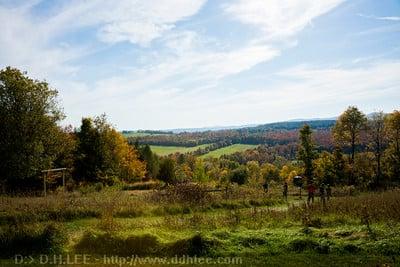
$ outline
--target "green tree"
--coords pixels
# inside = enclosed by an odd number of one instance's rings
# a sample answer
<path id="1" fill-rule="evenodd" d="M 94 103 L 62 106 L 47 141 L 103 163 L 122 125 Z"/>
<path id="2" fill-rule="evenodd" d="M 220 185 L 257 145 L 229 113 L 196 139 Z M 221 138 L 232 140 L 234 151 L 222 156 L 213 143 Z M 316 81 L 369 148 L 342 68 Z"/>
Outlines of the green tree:
<path id="1" fill-rule="evenodd" d="M 334 175 L 332 184 L 344 184 L 346 181 L 346 161 L 343 156 L 343 154 L 341 150 L 338 146 L 336 146 L 333 151 L 332 156 L 332 160 Z"/>
<path id="2" fill-rule="evenodd" d="M 350 162 L 351 170 L 349 184 L 354 184 L 354 163 L 356 148 L 360 141 L 360 135 L 361 131 L 365 129 L 366 121 L 367 121 L 366 117 L 358 108 L 354 106 L 350 106 L 345 112 L 341 114 L 336 123 L 333 129 L 333 135 L 336 143 L 343 147 L 350 146 L 351 152 Z"/>
<path id="3" fill-rule="evenodd" d="M 306 176 L 307 180 L 308 183 L 312 182 L 313 178 L 312 176 L 313 174 L 313 161 L 316 156 L 315 147 L 312 140 L 312 131 L 309 125 L 305 124 L 301 130 L 300 131 L 300 145 L 298 155 L 298 159 L 302 161 L 304 164 L 304 175 Z"/>
<path id="4" fill-rule="evenodd" d="M 249 175 L 248 168 L 247 170 L 246 166 L 240 166 L 231 172 L 229 176 L 229 179 L 231 183 L 237 183 L 238 185 L 242 185 L 246 183 L 247 183 Z"/>
<path id="5" fill-rule="evenodd" d="M 62 130 L 57 124 L 64 116 L 57 102 L 57 91 L 50 88 L 46 82 L 31 79 L 24 73 L 8 66 L 7 68 L 0 71 L 0 182 L 4 188 L 10 191 L 30 189 L 33 186 L 40 186 L 41 170 L 54 167 L 64 167 L 56 165 L 56 159 L 60 157 L 60 151 L 66 152 L 60 147 L 66 137 Z"/>
<path id="6" fill-rule="evenodd" d="M 158 175 L 158 179 L 168 184 L 171 184 L 175 183 L 176 179 L 175 174 L 175 163 L 173 159 L 169 158 L 165 158 L 161 161 L 160 168 Z"/>
<path id="7" fill-rule="evenodd" d="M 156 178 L 159 170 L 159 163 L 158 156 L 152 152 L 150 146 L 147 144 L 142 147 L 139 148 L 140 156 L 140 157 L 144 162 L 145 160 L 147 170 L 146 177 L 149 178 Z"/>
<path id="8" fill-rule="evenodd" d="M 387 169 L 389 174 L 392 179 L 397 179 L 397 182 L 400 182 L 400 111 L 396 110 L 387 116 L 385 123 L 385 127 L 389 144 L 388 148 L 385 152 L 386 156 L 386 161 Z"/>
<path id="9" fill-rule="evenodd" d="M 385 115 L 382 111 L 377 113 L 373 114 L 371 118 L 367 121 L 368 130 L 369 148 L 373 151 L 375 163 L 375 178 L 373 184 L 374 188 L 381 184 L 382 173 L 381 162 L 383 150 L 384 145 L 386 140 L 384 123 L 385 121 Z"/>
<path id="10" fill-rule="evenodd" d="M 196 181 L 201 182 L 205 182 L 209 180 L 209 176 L 207 175 L 205 167 L 203 162 L 201 159 L 197 159 L 195 165 L 193 173 L 193 180 Z"/>
<path id="11" fill-rule="evenodd" d="M 115 179 L 120 179 L 126 181 L 131 181 L 143 178 L 145 174 L 145 164 L 139 160 L 137 151 L 127 143 L 126 139 L 109 124 L 107 122 L 105 114 L 92 120 L 91 118 L 83 118 L 81 128 L 76 132 L 77 140 L 77 145 L 75 166 L 75 175 L 80 181 L 93 182 L 98 181 L 106 183 L 113 183 Z"/>

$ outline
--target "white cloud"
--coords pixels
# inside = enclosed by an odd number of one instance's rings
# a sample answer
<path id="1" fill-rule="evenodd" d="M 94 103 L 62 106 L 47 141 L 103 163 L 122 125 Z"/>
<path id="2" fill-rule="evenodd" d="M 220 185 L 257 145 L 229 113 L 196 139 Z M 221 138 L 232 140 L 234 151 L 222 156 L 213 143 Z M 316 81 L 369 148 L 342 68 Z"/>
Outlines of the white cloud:
<path id="1" fill-rule="evenodd" d="M 45 16 L 33 15 L 32 9 L 42 1 L 14 3 L 15 5 L 4 6 L 0 5 L 0 22 L 2 29 L 0 36 L 0 68 L 9 65 L 28 71 L 30 75 L 40 79 L 55 80 L 52 78 L 63 75 L 68 80 L 78 71 L 79 65 L 71 63 L 86 55 L 96 51 L 95 42 L 83 43 L 73 46 L 59 40 L 65 34 L 93 26 L 98 29 L 98 36 L 101 41 L 111 43 L 126 41 L 145 46 L 155 39 L 160 37 L 167 31 L 174 28 L 175 23 L 195 14 L 199 11 L 205 0 L 186 1 L 182 0 L 154 0 L 142 1 L 122 0 L 118 1 L 98 0 L 85 1 L 77 0 L 56 3 L 53 9 Z"/>
<path id="2" fill-rule="evenodd" d="M 366 18 L 377 19 L 375 20 L 391 21 L 400 21 L 400 17 L 398 16 L 376 16 L 372 15 L 358 14 L 358 16 Z"/>
<path id="3" fill-rule="evenodd" d="M 243 23 L 255 26 L 259 28 L 268 35 L 269 38 L 279 38 L 292 36 L 299 32 L 312 22 L 312 20 L 321 15 L 328 12 L 343 2 L 345 0 L 326 0 L 322 1 L 308 0 L 271 0 L 267 1 L 263 0 L 239 0 L 228 4 L 224 6 L 225 12 L 233 16 L 233 18 Z"/>
<path id="4" fill-rule="evenodd" d="M 138 0 L 120 0 L 116 1 L 100 0 L 84 1 L 76 0 L 72 2 L 70 0 L 58 15 L 53 18 L 53 22 L 57 27 L 61 24 L 68 27 L 99 26 L 99 30 L 98 35 L 101 40 L 108 43 L 114 43 L 124 41 L 128 41 L 135 44 L 146 46 L 153 40 L 161 36 L 170 29 L 174 28 L 176 22 L 184 20 L 198 12 L 206 0 L 193 0 L 189 1 L 181 0 L 148 0 L 144 1 Z"/>

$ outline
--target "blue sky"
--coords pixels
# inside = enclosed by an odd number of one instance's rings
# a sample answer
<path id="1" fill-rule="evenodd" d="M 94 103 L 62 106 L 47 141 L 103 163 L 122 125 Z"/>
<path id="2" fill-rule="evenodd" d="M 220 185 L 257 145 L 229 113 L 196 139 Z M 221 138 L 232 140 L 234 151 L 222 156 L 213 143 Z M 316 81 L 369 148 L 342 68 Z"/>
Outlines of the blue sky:
<path id="1" fill-rule="evenodd" d="M 400 0 L 323 0 L 232 0 L 226 1 L 188 0 L 121 0 L 117 1 L 99 0 L 40 1 L 0 0 L 0 67 L 11 66 L 27 71 L 31 77 L 47 80 L 51 86 L 59 90 L 61 103 L 67 116 L 63 123 L 78 126 L 82 117 L 106 113 L 112 123 L 119 129 L 160 129 L 264 123 L 299 118 L 331 117 L 337 115 L 350 105 L 356 105 L 366 113 L 382 110 L 388 112 L 400 107 Z"/>

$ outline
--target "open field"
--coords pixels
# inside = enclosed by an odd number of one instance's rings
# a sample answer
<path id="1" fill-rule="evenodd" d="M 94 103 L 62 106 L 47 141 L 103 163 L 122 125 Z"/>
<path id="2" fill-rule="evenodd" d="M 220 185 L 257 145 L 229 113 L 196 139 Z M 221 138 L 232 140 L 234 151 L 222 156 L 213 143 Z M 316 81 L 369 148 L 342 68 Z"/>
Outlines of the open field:
<path id="1" fill-rule="evenodd" d="M 133 194 L 115 189 L 106 189 L 102 192 L 63 194 L 35 198 L 21 197 L 17 198 L 5 197 L 0 198 L 0 250 L 2 262 L 12 264 L 12 260 L 5 260 L 15 254 L 31 255 L 60 253 L 64 254 L 83 253 L 100 257 L 104 254 L 124 257 L 130 255 L 161 257 L 171 259 L 176 255 L 180 256 L 184 255 L 217 259 L 221 257 L 232 260 L 240 260 L 242 266 L 261 264 L 269 266 L 327 266 L 373 266 L 387 264 L 394 266 L 400 259 L 400 214 L 398 207 L 400 200 L 399 190 L 389 191 L 381 193 L 361 193 L 347 197 L 345 191 L 334 190 L 334 196 L 324 209 L 319 199 L 309 208 L 294 193 L 298 190 L 292 190 L 287 203 L 281 198 L 279 187 L 273 188 L 267 196 L 261 189 L 246 187 L 234 187 L 225 192 L 206 193 L 206 187 L 193 185 L 170 188 L 164 191 Z"/>
<path id="2" fill-rule="evenodd" d="M 257 145 L 238 144 L 234 144 L 229 146 L 228 146 L 217 149 L 201 156 L 202 158 L 211 157 L 217 158 L 223 155 L 234 154 L 232 153 L 244 151 L 248 149 L 251 149 L 257 147 Z"/>
<path id="3" fill-rule="evenodd" d="M 173 154 L 177 152 L 182 153 L 186 153 L 195 151 L 200 148 L 204 148 L 210 145 L 211 144 L 205 144 L 201 145 L 192 147 L 170 146 L 160 146 L 152 145 L 150 146 L 152 151 L 153 152 L 160 156 L 165 156 L 171 154 Z"/>

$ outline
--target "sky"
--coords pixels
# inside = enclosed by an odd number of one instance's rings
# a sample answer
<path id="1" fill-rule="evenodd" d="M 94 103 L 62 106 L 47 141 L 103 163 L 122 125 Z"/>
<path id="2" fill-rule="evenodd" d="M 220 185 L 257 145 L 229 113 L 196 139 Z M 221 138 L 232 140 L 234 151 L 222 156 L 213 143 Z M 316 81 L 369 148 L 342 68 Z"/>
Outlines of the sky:
<path id="1" fill-rule="evenodd" d="M 118 129 L 164 129 L 256 124 L 302 118 L 319 118 L 337 116 L 350 105 L 356 105 L 366 113 L 380 111 L 389 112 L 400 107 L 400 0 L 394 0 L 207 0 L 32 0 L 0 0 L 0 68 L 11 66 L 26 71 L 30 77 L 46 81 L 59 92 L 59 99 L 66 115 L 63 125 L 79 126 L 81 118 L 105 113 L 112 124 Z"/>

